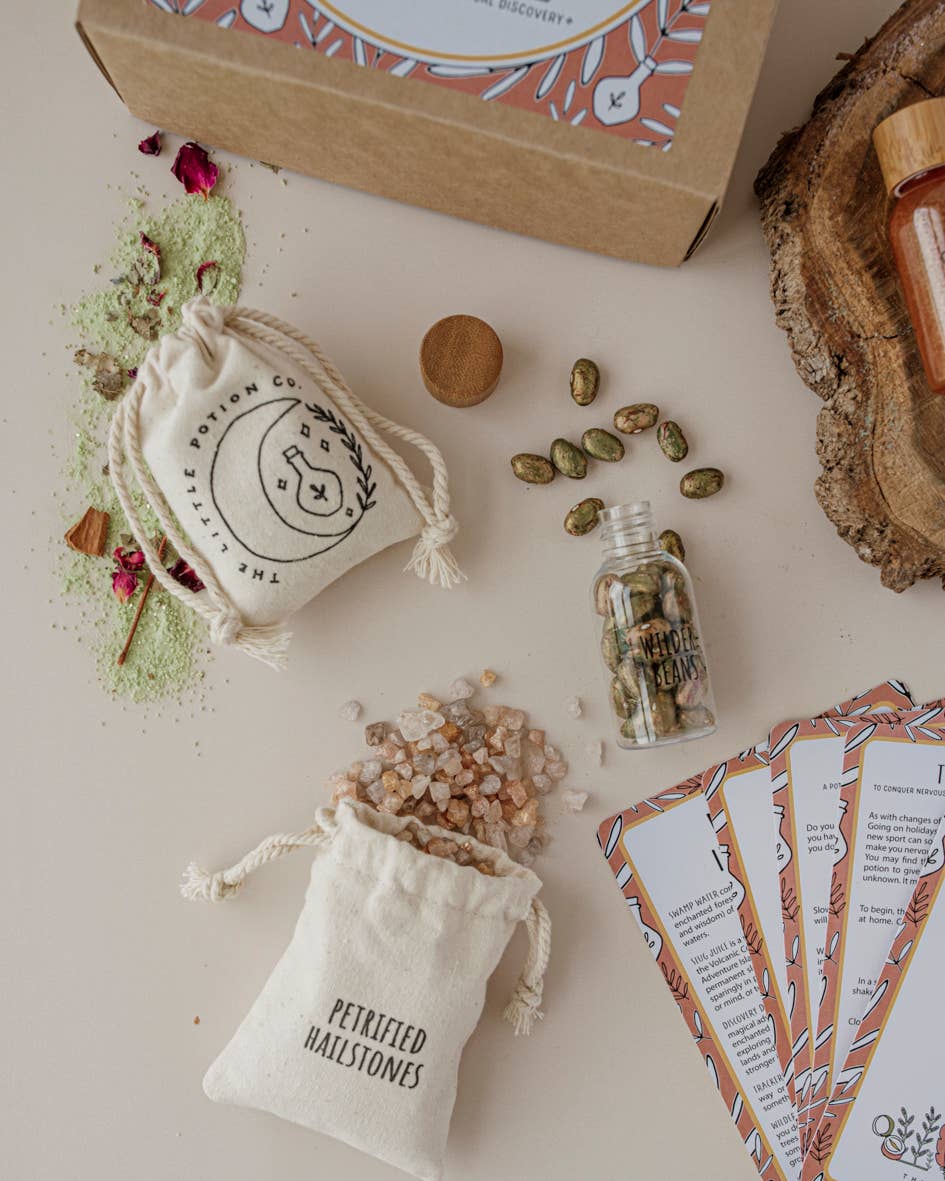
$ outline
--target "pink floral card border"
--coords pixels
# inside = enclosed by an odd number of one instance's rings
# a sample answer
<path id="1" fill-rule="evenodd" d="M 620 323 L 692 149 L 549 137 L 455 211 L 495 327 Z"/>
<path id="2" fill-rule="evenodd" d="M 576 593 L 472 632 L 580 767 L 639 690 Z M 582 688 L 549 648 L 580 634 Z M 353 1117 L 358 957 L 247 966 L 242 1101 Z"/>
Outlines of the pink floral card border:
<path id="1" fill-rule="evenodd" d="M 672 145 L 687 88 L 710 9 L 710 0 L 642 0 L 628 5 L 619 25 L 556 55 L 510 65 L 481 66 L 419 61 L 399 54 L 341 27 L 333 15 L 308 0 L 145 0 L 168 15 L 206 20 L 224 28 L 239 29 L 371 69 L 416 79 L 495 102 L 542 114 L 554 120 L 608 132 L 642 145 L 668 150 Z"/>

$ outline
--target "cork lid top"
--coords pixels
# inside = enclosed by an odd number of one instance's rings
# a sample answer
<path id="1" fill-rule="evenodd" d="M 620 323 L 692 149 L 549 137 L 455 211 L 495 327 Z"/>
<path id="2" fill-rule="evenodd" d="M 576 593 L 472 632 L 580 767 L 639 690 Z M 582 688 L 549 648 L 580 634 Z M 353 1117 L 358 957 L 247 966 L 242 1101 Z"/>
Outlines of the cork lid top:
<path id="1" fill-rule="evenodd" d="M 902 108 L 884 120 L 874 129 L 873 140 L 879 160 L 887 192 L 891 194 L 907 179 L 931 168 L 945 164 L 945 96 L 916 103 Z"/>

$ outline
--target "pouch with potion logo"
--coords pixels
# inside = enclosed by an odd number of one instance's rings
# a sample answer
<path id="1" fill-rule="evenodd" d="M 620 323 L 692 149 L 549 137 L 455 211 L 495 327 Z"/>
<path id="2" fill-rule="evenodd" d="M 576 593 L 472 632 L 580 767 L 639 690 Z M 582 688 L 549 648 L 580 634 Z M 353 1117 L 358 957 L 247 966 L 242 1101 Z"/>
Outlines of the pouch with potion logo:
<path id="1" fill-rule="evenodd" d="M 222 308 L 199 296 L 184 306 L 182 328 L 154 344 L 114 417 L 109 442 L 110 474 L 131 528 L 158 582 L 205 618 L 215 642 L 233 644 L 277 668 L 285 661 L 287 617 L 353 566 L 389 546 L 419 534 L 409 568 L 430 581 L 449 588 L 462 577 L 448 546 L 458 527 L 450 512 L 447 474 L 441 454 L 426 438 L 377 414 L 354 395 L 339 372 L 311 339 L 271 316 L 244 308 Z M 175 550 L 191 565 L 206 589 L 196 594 L 168 575 L 139 517 L 142 500 L 150 507 Z M 433 469 L 432 492 L 427 493 L 403 459 L 387 444 L 384 435 L 410 443 L 423 453 Z"/>

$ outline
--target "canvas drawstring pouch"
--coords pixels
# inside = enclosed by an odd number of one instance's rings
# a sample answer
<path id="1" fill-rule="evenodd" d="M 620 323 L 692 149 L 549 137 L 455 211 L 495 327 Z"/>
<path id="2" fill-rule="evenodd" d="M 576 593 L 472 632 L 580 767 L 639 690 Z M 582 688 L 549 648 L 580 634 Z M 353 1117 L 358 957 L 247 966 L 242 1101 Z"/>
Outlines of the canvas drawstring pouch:
<path id="1" fill-rule="evenodd" d="M 315 341 L 271 315 L 241 307 L 220 307 L 201 295 L 182 306 L 182 326 L 153 345 L 114 415 L 109 438 L 109 469 L 117 496 L 151 572 L 166 591 L 205 618 L 214 642 L 232 644 L 276 668 L 285 664 L 286 618 L 353 566 L 396 542 L 419 535 L 408 570 L 447 588 L 463 578 L 448 546 L 458 528 L 451 514 L 447 473 L 440 451 L 422 435 L 390 421 L 361 402 Z M 170 575 L 140 518 L 145 504 L 153 512 L 164 535 L 205 586 L 197 594 Z M 429 495 L 384 436 L 407 442 L 424 454 L 433 472 Z"/>
<path id="2" fill-rule="evenodd" d="M 440 1179 L 462 1048 L 481 1017 L 487 982 L 519 921 L 525 922 L 530 940 L 526 965 L 504 1016 L 523 1034 L 540 1014 L 543 978 L 550 951 L 550 918 L 537 896 L 539 877 L 498 850 L 466 837 L 476 861 L 489 863 L 491 876 L 425 852 L 397 836 L 410 828 L 420 841 L 452 835 L 411 818 L 378 813 L 362 802 L 345 799 L 334 809 L 320 809 L 314 824 L 303 832 L 270 837 L 230 869 L 212 875 L 190 866 L 182 890 L 187 898 L 220 901 L 234 894 L 258 867 L 303 846 L 315 851 L 307 894 L 292 940 L 235 1035 L 206 1073 L 203 1089 L 212 1100 L 260 1109 L 334 1137 L 427 1181 Z"/>

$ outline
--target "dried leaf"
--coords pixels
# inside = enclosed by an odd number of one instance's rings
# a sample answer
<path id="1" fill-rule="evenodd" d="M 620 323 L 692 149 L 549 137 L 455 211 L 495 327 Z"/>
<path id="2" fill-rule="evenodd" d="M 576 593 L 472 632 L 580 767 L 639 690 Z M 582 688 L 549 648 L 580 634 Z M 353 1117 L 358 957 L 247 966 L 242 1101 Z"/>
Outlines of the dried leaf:
<path id="1" fill-rule="evenodd" d="M 95 376 L 91 383 L 94 390 L 107 401 L 116 400 L 123 392 L 125 385 L 125 380 L 122 374 L 115 374 L 103 373 Z"/>
<path id="2" fill-rule="evenodd" d="M 159 315 L 156 309 L 148 308 L 140 314 L 129 316 L 129 325 L 137 334 L 150 341 L 155 340 L 158 334 Z"/>
<path id="3" fill-rule="evenodd" d="M 106 512 L 90 506 L 81 519 L 66 532 L 65 540 L 72 550 L 91 556 L 103 557 L 111 516 Z"/>
<path id="4" fill-rule="evenodd" d="M 83 348 L 79 348 L 74 355 L 74 359 L 79 366 L 95 367 L 98 360 L 98 354 L 93 353 Z"/>
<path id="5" fill-rule="evenodd" d="M 171 170 L 173 175 L 183 184 L 188 194 L 199 193 L 206 199 L 217 182 L 219 171 L 217 167 L 210 159 L 205 149 L 191 140 L 180 147 Z"/>
<path id="6" fill-rule="evenodd" d="M 160 130 L 155 130 L 151 135 L 141 140 L 138 145 L 138 150 L 143 154 L 152 156 L 156 156 L 160 155 L 162 147 Z"/>
<path id="7" fill-rule="evenodd" d="M 126 372 L 114 357 L 106 353 L 93 353 L 85 349 L 78 349 L 74 355 L 75 361 L 80 365 L 94 370 L 91 384 L 96 391 L 107 400 L 114 400 L 122 393 L 127 379 Z"/>

